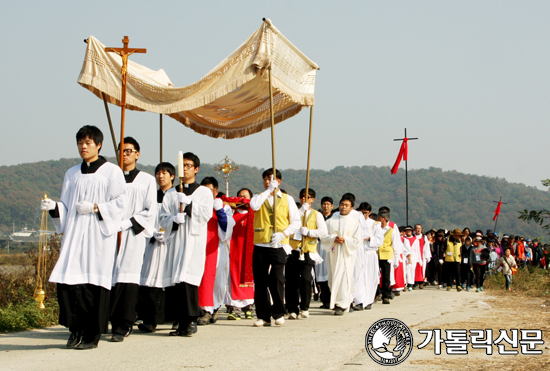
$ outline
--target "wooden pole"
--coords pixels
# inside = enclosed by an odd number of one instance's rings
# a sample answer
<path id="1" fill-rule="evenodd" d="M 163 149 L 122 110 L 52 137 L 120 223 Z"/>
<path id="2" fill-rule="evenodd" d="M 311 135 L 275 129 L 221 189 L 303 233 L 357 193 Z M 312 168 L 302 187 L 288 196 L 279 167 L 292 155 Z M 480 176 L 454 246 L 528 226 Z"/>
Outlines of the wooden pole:
<path id="1" fill-rule="evenodd" d="M 117 158 L 117 162 L 119 162 L 119 154 L 117 150 L 117 145 L 111 118 L 110 113 L 105 95 L 101 93 L 103 100 L 106 113 L 109 125 L 111 135 L 116 157 Z"/>
<path id="2" fill-rule="evenodd" d="M 271 127 L 271 134 L 272 156 L 272 165 L 273 175 L 276 180 L 276 171 L 275 148 L 275 140 L 274 125 L 275 125 L 274 121 L 273 98 L 272 74 L 271 64 L 268 68 L 269 80 L 270 105 Z M 277 193 L 278 189 L 275 189 L 273 196 L 273 230 L 275 234 L 277 232 L 276 219 L 276 213 Z"/>
<path id="3" fill-rule="evenodd" d="M 311 146 L 312 138 L 312 124 L 313 106 L 311 106 L 310 109 L 309 131 L 308 142 L 307 166 L 306 171 L 306 179 L 305 198 L 306 203 L 310 195 L 309 194 L 310 169 Z M 303 216 L 302 226 L 306 228 L 307 220 L 307 212 Z M 302 236 L 302 255 L 305 242 L 305 236 Z"/>
<path id="4" fill-rule="evenodd" d="M 164 161 L 163 160 L 163 116 L 164 115 L 160 114 L 160 152 L 160 162 Z"/>
<path id="5" fill-rule="evenodd" d="M 124 134 L 125 116 L 125 112 L 127 89 L 127 79 L 128 57 L 134 53 L 146 53 L 146 49 L 128 48 L 129 40 L 128 36 L 124 36 L 123 41 L 123 48 L 118 48 L 106 47 L 105 50 L 107 52 L 114 52 L 121 56 L 122 60 L 122 65 L 121 69 L 122 81 L 121 104 L 121 125 L 120 148 L 119 146 L 120 155 L 118 159 L 121 170 L 123 167 L 123 159 L 122 152 L 124 148 Z"/>

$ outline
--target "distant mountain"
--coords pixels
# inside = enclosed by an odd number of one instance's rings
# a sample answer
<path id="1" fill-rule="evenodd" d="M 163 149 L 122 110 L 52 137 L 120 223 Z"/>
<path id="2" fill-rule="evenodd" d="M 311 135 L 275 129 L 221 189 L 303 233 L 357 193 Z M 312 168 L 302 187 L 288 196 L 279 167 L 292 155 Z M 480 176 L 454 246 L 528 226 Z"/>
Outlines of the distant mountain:
<path id="1" fill-rule="evenodd" d="M 550 193 L 520 184 L 508 182 L 504 179 L 465 174 L 454 171 L 443 171 L 438 168 L 409 170 L 409 224 L 421 223 L 425 228 L 450 228 L 493 229 L 494 225 L 492 219 L 496 205 L 495 201 L 502 195 L 504 203 L 498 222 L 497 231 L 539 238 L 547 234 L 537 225 L 526 223 L 517 219 L 519 210 L 549 208 L 550 202 Z M 10 232 L 14 223 L 17 231 L 23 227 L 38 228 L 40 224 L 39 202 L 44 192 L 54 199 L 59 199 L 63 178 L 67 169 L 79 163 L 81 159 L 63 159 L 55 161 L 47 161 L 0 167 L 0 231 Z M 405 224 L 405 174 L 402 169 L 395 175 L 391 175 L 389 167 L 376 167 L 372 166 L 352 167 L 339 166 L 329 171 L 311 170 L 310 186 L 317 191 L 317 200 L 313 207 L 318 208 L 321 197 L 330 195 L 337 204 L 341 195 L 346 192 L 355 193 L 358 202 L 367 201 L 373 205 L 373 211 L 384 205 L 391 207 L 391 218 L 399 225 Z M 230 181 L 230 196 L 242 187 L 250 188 L 254 193 L 263 190 L 261 176 L 263 169 L 240 165 L 240 169 Z M 305 170 L 282 169 L 283 177 L 282 188 L 297 198 L 298 191 L 305 186 Z M 225 192 L 225 181 L 214 171 L 214 165 L 202 164 L 198 178 L 199 182 L 206 176 L 215 176 L 220 183 L 220 190 Z M 155 167 L 138 165 L 140 169 L 152 174 Z"/>

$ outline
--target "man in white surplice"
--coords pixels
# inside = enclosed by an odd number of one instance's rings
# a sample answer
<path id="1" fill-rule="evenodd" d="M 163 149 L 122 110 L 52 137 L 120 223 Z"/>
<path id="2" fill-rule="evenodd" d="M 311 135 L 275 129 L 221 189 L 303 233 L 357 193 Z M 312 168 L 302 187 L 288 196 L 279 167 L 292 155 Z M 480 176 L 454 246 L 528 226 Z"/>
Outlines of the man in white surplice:
<path id="1" fill-rule="evenodd" d="M 97 347 L 102 332 L 106 334 L 109 315 L 109 299 L 116 248 L 117 235 L 123 216 L 126 195 L 125 182 L 122 170 L 114 164 L 108 163 L 104 157 L 99 155 L 103 139 L 103 133 L 95 126 L 83 126 L 76 135 L 79 153 L 84 162 L 71 168 L 66 172 L 59 203 L 48 199 L 42 201 L 41 210 L 48 210 L 53 220 L 57 233 L 64 233 L 59 258 L 50 277 L 50 281 L 57 283 L 58 300 L 60 309 L 59 323 L 69 328 L 71 333 L 66 346 L 71 349 L 92 349 Z"/>
<path id="2" fill-rule="evenodd" d="M 198 287 L 201 282 L 205 267 L 207 234 L 207 224 L 212 216 L 213 205 L 214 199 L 211 190 L 198 184 L 195 178 L 200 166 L 200 159 L 192 153 L 188 152 L 183 155 L 184 161 L 183 188 L 177 187 L 167 191 L 164 197 L 160 217 L 160 225 L 164 230 L 168 245 L 163 284 L 167 286 L 174 286 L 173 294 L 175 301 L 174 313 L 179 323 L 178 329 L 170 333 L 171 336 L 192 336 L 196 331 L 196 321 L 200 314 L 198 294 Z M 183 212 L 179 211 L 182 205 Z"/>
<path id="3" fill-rule="evenodd" d="M 133 137 L 125 137 L 124 141 L 123 158 L 123 169 L 126 182 L 126 207 L 120 229 L 120 241 L 113 271 L 110 318 L 112 330 L 111 342 L 122 342 L 132 331 L 132 327 L 136 317 L 136 308 L 138 300 L 140 277 L 146 244 L 149 238 L 153 236 L 157 211 L 156 194 L 156 185 L 154 177 L 137 169 L 136 164 L 140 155 L 140 145 Z"/>
<path id="4" fill-rule="evenodd" d="M 331 219 L 327 220 L 328 236 L 321 239 L 323 249 L 327 251 L 328 282 L 331 291 L 330 308 L 335 310 L 335 315 L 343 315 L 349 308 L 353 301 L 354 285 L 354 279 L 353 275 L 354 271 L 355 255 L 356 250 L 361 246 L 363 242 L 361 226 L 357 220 L 349 215 L 354 205 L 354 200 L 352 196 L 348 195 L 344 195 L 340 202 L 340 213 L 334 215 Z"/>

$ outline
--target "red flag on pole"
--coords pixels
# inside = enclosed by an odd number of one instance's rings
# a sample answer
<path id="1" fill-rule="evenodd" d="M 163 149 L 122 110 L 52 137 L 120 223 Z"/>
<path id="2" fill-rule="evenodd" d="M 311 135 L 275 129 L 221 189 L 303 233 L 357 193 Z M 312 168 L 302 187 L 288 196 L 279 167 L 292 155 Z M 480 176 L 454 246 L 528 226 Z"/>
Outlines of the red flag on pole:
<path id="1" fill-rule="evenodd" d="M 403 140 L 397 159 L 391 170 L 391 174 L 396 174 L 398 170 L 401 160 L 407 161 L 408 149 L 407 143 L 409 139 L 405 137 Z"/>
<path id="2" fill-rule="evenodd" d="M 500 213 L 500 212 L 502 201 L 499 201 L 497 207 L 495 211 L 495 214 L 493 218 L 493 221 L 495 221 Z"/>

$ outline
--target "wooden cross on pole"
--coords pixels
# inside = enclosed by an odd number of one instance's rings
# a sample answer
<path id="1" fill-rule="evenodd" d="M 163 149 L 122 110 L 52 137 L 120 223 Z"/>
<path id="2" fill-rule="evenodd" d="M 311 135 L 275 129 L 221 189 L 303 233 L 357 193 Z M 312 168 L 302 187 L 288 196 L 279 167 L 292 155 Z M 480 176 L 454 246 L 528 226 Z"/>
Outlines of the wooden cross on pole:
<path id="1" fill-rule="evenodd" d="M 404 159 L 405 163 L 406 181 L 406 225 L 409 225 L 409 211 L 408 192 L 408 163 L 407 158 L 408 158 L 407 154 L 409 148 L 405 147 Z M 400 141 L 407 142 L 411 140 L 417 140 L 420 138 L 407 138 L 407 130 L 405 127 L 404 132 L 404 138 L 396 139 L 393 140 L 396 141 Z M 401 156 L 401 151 L 400 154 Z"/>
<path id="2" fill-rule="evenodd" d="M 121 109 L 121 134 L 120 138 L 119 159 L 119 164 L 122 170 L 123 166 L 124 133 L 125 113 L 126 100 L 127 82 L 127 72 L 128 56 L 129 56 L 135 53 L 146 53 L 146 49 L 132 48 L 128 48 L 129 40 L 128 36 L 124 36 L 124 40 L 122 38 L 123 46 L 122 48 L 105 47 L 105 52 L 114 52 L 122 57 L 122 66 L 121 70 L 122 78 Z"/>
<path id="3" fill-rule="evenodd" d="M 502 195 L 499 200 L 500 201 L 493 201 L 493 202 L 498 204 L 497 207 L 497 209 L 495 211 L 495 217 L 494 215 L 495 224 L 494 231 L 492 232 L 496 233 L 496 229 L 498 220 L 498 217 L 500 213 L 500 208 L 502 204 L 508 204 L 503 202 L 502 201 Z"/>

